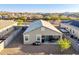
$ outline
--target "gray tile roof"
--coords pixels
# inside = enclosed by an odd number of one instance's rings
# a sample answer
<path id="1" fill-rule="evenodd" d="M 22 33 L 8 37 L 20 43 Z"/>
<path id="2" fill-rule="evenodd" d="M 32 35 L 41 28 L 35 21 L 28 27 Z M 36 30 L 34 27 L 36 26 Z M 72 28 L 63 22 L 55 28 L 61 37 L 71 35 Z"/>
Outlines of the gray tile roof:
<path id="1" fill-rule="evenodd" d="M 79 20 L 65 20 L 60 23 L 65 23 L 69 24 L 73 26 L 79 27 Z"/>
<path id="2" fill-rule="evenodd" d="M 58 29 L 48 22 L 43 20 L 38 20 L 33 22 L 32 22 L 28 28 L 27 28 L 25 32 L 29 32 L 38 28 L 42 27 L 43 26 L 50 29 L 55 31 L 61 33 Z"/>
<path id="3" fill-rule="evenodd" d="M 78 20 L 74 20 L 69 24 L 77 27 L 79 27 L 79 21 Z"/>

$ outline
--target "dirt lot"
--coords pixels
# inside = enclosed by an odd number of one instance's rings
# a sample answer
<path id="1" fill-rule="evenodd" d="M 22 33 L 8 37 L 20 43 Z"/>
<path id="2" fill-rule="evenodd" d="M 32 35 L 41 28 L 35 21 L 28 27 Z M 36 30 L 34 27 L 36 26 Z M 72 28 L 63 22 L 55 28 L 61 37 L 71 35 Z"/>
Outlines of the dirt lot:
<path id="1" fill-rule="evenodd" d="M 62 52 L 60 50 L 57 46 L 58 45 L 47 44 L 43 44 L 39 46 L 28 45 L 24 45 L 23 42 L 23 38 L 22 37 L 23 31 L 19 34 L 18 34 L 16 38 L 4 49 L 0 52 L 1 55 L 41 55 L 54 54 L 78 54 L 72 47 L 69 49 Z"/>

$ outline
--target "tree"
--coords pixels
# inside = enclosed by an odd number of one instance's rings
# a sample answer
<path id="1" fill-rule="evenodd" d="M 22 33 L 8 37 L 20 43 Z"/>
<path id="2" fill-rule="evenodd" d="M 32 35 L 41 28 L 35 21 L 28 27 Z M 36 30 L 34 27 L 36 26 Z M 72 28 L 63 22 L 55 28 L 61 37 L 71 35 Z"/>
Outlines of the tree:
<path id="1" fill-rule="evenodd" d="M 18 18 L 24 22 L 28 19 L 24 16 L 20 16 L 22 17 Z"/>
<path id="2" fill-rule="evenodd" d="M 66 16 L 60 16 L 60 19 L 63 20 L 72 20 L 70 17 Z"/>
<path id="3" fill-rule="evenodd" d="M 51 19 L 54 20 L 59 20 L 61 19 L 57 16 L 52 16 Z"/>
<path id="4" fill-rule="evenodd" d="M 50 16 L 46 16 L 45 15 L 44 20 L 51 20 L 51 17 Z"/>
<path id="5" fill-rule="evenodd" d="M 79 20 L 79 18 L 76 18 L 76 20 Z"/>
<path id="6" fill-rule="evenodd" d="M 18 21 L 17 19 L 18 25 L 22 25 L 23 24 L 23 20 L 18 19 Z"/>
<path id="7" fill-rule="evenodd" d="M 71 47 L 71 43 L 68 39 L 64 38 L 66 39 L 60 39 L 58 42 L 58 44 L 61 49 L 62 50 L 63 50 L 67 49 Z"/>

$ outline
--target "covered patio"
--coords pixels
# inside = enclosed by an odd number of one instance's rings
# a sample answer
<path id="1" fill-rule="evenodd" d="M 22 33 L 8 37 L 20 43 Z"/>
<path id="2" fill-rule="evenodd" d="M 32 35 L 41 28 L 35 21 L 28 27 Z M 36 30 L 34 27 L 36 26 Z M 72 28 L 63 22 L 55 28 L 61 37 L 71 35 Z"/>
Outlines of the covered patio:
<path id="1" fill-rule="evenodd" d="M 42 35 L 41 40 L 42 38 L 42 43 L 53 43 L 59 40 L 60 38 L 60 36 L 56 36 L 48 35 Z"/>

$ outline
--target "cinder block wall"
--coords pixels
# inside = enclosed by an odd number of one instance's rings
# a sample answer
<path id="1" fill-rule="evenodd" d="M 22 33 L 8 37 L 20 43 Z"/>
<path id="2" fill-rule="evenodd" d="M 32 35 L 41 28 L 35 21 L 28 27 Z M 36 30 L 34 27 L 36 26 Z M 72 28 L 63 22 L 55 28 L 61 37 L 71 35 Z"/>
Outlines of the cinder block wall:
<path id="1" fill-rule="evenodd" d="M 7 38 L 6 39 L 5 41 L 4 39 L 4 47 L 6 47 L 17 35 L 21 30 L 22 29 L 19 29 L 15 31 Z"/>
<path id="2" fill-rule="evenodd" d="M 15 37 L 18 35 L 22 28 L 21 28 L 17 30 L 16 30 L 9 36 L 2 42 L 0 44 L 0 52 L 11 42 L 14 38 Z"/>
<path id="3" fill-rule="evenodd" d="M 4 31 L 0 33 L 1 38 L 2 37 L 8 33 L 14 30 L 14 27 L 10 27 L 12 28 L 9 28 Z"/>

